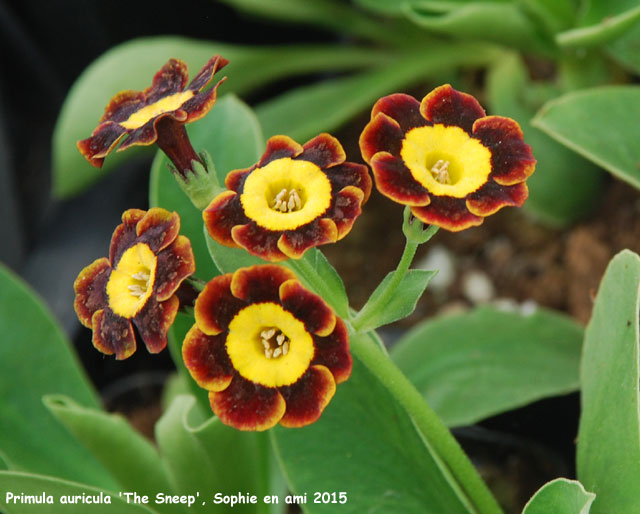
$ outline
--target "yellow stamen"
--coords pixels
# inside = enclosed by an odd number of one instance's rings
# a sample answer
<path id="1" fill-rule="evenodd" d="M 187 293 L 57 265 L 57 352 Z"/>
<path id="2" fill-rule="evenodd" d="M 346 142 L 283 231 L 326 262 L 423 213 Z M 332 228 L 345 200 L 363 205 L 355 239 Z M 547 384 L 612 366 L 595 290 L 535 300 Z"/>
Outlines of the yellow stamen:
<path id="1" fill-rule="evenodd" d="M 434 177 L 439 183 L 446 184 L 451 184 L 448 170 L 449 162 L 448 160 L 439 159 L 436 163 L 432 166 L 431 171 Z"/>

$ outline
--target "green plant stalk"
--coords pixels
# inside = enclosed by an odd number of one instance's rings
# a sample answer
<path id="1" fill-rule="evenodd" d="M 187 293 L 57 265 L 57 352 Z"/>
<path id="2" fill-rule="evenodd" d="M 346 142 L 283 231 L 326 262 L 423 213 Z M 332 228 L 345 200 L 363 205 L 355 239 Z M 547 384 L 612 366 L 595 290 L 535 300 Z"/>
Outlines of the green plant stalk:
<path id="1" fill-rule="evenodd" d="M 271 487 L 272 486 L 270 478 L 271 477 L 270 466 L 271 453 L 270 452 L 271 444 L 270 439 L 268 434 L 263 432 L 256 433 L 259 456 L 258 460 L 260 468 L 259 477 L 260 482 L 258 486 L 262 492 L 262 496 L 268 495 L 272 494 Z M 270 509 L 269 504 L 264 502 L 258 502 L 256 509 L 256 514 L 270 514 Z"/>
<path id="2" fill-rule="evenodd" d="M 359 359 L 387 388 L 411 417 L 417 430 L 425 442 L 441 460 L 440 464 L 460 496 L 464 500 L 471 512 L 479 514 L 503 514 L 502 510 L 471 462 L 449 430 L 442 422 L 407 378 L 377 344 L 379 337 L 375 331 L 367 333 L 367 337 L 351 338 L 351 350 Z"/>

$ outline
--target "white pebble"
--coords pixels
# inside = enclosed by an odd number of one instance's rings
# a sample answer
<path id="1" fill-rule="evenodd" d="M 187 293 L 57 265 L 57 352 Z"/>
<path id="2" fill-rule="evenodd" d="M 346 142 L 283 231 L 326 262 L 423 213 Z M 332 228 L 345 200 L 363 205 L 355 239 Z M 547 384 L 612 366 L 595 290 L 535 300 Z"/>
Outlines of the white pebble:
<path id="1" fill-rule="evenodd" d="M 476 270 L 466 272 L 462 279 L 462 291 L 466 299 L 467 299 L 474 304 L 486 303 L 492 300 L 496 294 L 495 289 L 490 279 L 486 273 Z"/>
<path id="2" fill-rule="evenodd" d="M 445 290 L 455 281 L 455 265 L 452 255 L 447 248 L 441 245 L 435 245 L 429 251 L 426 256 L 417 263 L 416 267 L 421 269 L 430 270 L 437 270 L 438 272 L 429 283 L 429 288 L 434 291 L 440 291 Z"/>

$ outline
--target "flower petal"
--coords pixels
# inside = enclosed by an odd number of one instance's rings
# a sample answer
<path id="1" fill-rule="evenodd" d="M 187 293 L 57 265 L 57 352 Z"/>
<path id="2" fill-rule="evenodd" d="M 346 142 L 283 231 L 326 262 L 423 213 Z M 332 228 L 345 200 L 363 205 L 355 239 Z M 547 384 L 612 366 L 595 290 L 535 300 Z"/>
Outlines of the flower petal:
<path id="1" fill-rule="evenodd" d="M 92 341 L 95 348 L 106 355 L 112 355 L 115 353 L 117 360 L 122 360 L 127 358 L 135 352 L 136 348 L 136 343 L 132 325 L 129 320 L 116 315 L 109 309 L 106 308 L 95 312 L 92 318 L 92 326 L 93 334 Z"/>
<path id="2" fill-rule="evenodd" d="M 225 179 L 225 185 L 227 189 L 233 191 L 237 193 L 241 193 L 245 181 L 248 176 L 257 166 L 255 165 L 248 168 L 242 169 L 234 170 L 228 173 Z"/>
<path id="3" fill-rule="evenodd" d="M 348 337 L 348 331 L 345 322 L 341 319 L 337 317 L 335 327 L 332 333 L 326 337 L 314 337 L 315 348 L 316 350 L 312 365 L 320 365 L 325 366 L 330 370 L 334 377 L 336 384 L 340 384 L 348 379 L 351 373 L 352 367 L 352 358 L 349 350 Z"/>
<path id="4" fill-rule="evenodd" d="M 188 69 L 186 64 L 180 60 L 172 58 L 156 73 L 151 86 L 144 91 L 147 104 L 152 104 L 166 96 L 183 91 L 188 81 Z"/>
<path id="5" fill-rule="evenodd" d="M 89 138 L 77 142 L 76 145 L 81 154 L 95 167 L 101 168 L 104 161 L 104 157 L 112 151 L 115 146 L 119 143 L 126 133 L 126 130 L 116 123 L 107 121 L 100 124 Z"/>
<path id="6" fill-rule="evenodd" d="M 498 183 L 504 185 L 512 185 L 524 181 L 534 172 L 536 161 L 532 154 L 531 147 L 523 141 L 523 133 L 518 123 L 513 119 L 497 116 L 487 116 L 476 121 L 473 126 L 473 135 L 481 141 L 491 152 L 492 172 L 490 177 Z"/>
<path id="7" fill-rule="evenodd" d="M 293 316 L 303 323 L 308 331 L 319 336 L 326 336 L 332 333 L 336 324 L 336 317 L 332 310 L 324 301 L 321 297 L 309 291 L 303 287 L 297 279 L 291 279 L 281 284 L 279 290 L 279 294 L 282 306 L 287 310 L 293 314 Z"/>
<path id="8" fill-rule="evenodd" d="M 398 122 L 383 112 L 379 112 L 366 126 L 360 136 L 359 143 L 363 159 L 369 163 L 373 155 L 380 151 L 385 151 L 390 153 L 395 156 L 399 156 L 404 136 L 404 132 Z"/>
<path id="9" fill-rule="evenodd" d="M 466 200 L 466 205 L 470 212 L 476 215 L 485 217 L 495 213 L 503 207 L 508 206 L 521 206 L 528 197 L 528 187 L 524 182 L 511 186 L 503 186 L 490 181 L 478 191 L 469 195 Z"/>
<path id="10" fill-rule="evenodd" d="M 215 55 L 209 60 L 192 80 L 187 89 L 196 92 L 198 92 L 204 88 L 212 79 L 215 73 L 226 66 L 229 62 L 228 60 L 218 55 Z"/>
<path id="11" fill-rule="evenodd" d="M 251 222 L 244 225 L 234 226 L 231 231 L 231 235 L 234 242 L 239 246 L 243 248 L 253 255 L 257 256 L 265 260 L 275 262 L 285 260 L 286 256 L 278 247 L 278 239 L 281 233 L 268 230 L 260 227 L 255 222 Z"/>
<path id="12" fill-rule="evenodd" d="M 112 236 L 110 246 L 109 259 L 114 268 L 120 259 L 125 250 L 133 245 L 137 238 L 136 227 L 137 223 L 144 217 L 146 211 L 138 209 L 128 209 L 123 213 L 122 218 L 123 223 L 117 226 Z"/>
<path id="13" fill-rule="evenodd" d="M 326 367 L 317 365 L 311 367 L 301 379 L 293 385 L 280 388 L 286 403 L 286 411 L 280 422 L 282 426 L 293 428 L 306 426 L 318 420 L 323 411 L 335 394 L 336 384 L 333 375 Z"/>
<path id="14" fill-rule="evenodd" d="M 378 113 L 383 113 L 397 122 L 405 133 L 413 128 L 426 125 L 427 123 L 420 110 L 420 102 L 410 95 L 400 93 L 396 93 L 384 97 L 378 100 L 372 109 L 371 118 L 374 119 Z"/>
<path id="15" fill-rule="evenodd" d="M 233 274 L 229 273 L 215 277 L 207 283 L 203 290 L 199 295 L 196 301 L 194 310 L 195 320 L 198 327 L 202 332 L 208 335 L 215 335 L 219 334 L 227 329 L 230 322 L 240 309 L 246 306 L 246 302 L 242 301 L 232 294 L 231 286 Z"/>
<path id="16" fill-rule="evenodd" d="M 327 133 L 322 133 L 307 142 L 303 147 L 303 152 L 296 158 L 311 162 L 322 168 L 328 168 L 342 163 L 346 160 L 346 155 L 342 146 L 336 138 Z"/>
<path id="17" fill-rule="evenodd" d="M 183 104 L 181 109 L 188 113 L 185 123 L 190 123 L 198 120 L 204 117 L 208 113 L 215 103 L 217 99 L 217 88 L 226 80 L 226 76 L 220 80 L 212 87 L 208 91 L 198 94 Z"/>
<path id="18" fill-rule="evenodd" d="M 129 90 L 124 90 L 113 96 L 106 107 L 103 115 L 100 120 L 100 123 L 107 121 L 118 123 L 125 121 L 135 112 L 145 105 L 145 96 L 144 92 Z"/>
<path id="19" fill-rule="evenodd" d="M 155 282 L 155 296 L 158 301 L 163 301 L 172 296 L 176 291 L 184 280 L 195 272 L 195 260 L 190 241 L 186 236 L 179 235 L 174 242 L 174 243 L 157 255 L 157 262 Z"/>
<path id="20" fill-rule="evenodd" d="M 338 230 L 336 224 L 332 219 L 326 218 L 321 218 L 301 227 L 294 231 L 285 231 L 276 242 L 279 249 L 285 256 L 295 259 L 300 259 L 309 248 L 324 244 L 336 242 L 338 237 Z"/>
<path id="21" fill-rule="evenodd" d="M 368 168 L 364 165 L 348 162 L 324 170 L 330 182 L 334 192 L 339 191 L 348 186 L 353 186 L 359 189 L 364 193 L 363 197 L 362 204 L 366 203 L 370 195 L 372 187 L 372 181 L 368 171 Z"/>
<path id="22" fill-rule="evenodd" d="M 473 226 L 482 224 L 483 218 L 475 215 L 468 210 L 464 198 L 443 197 L 433 196 L 430 204 L 426 206 L 411 207 L 411 213 L 425 223 L 439 226 L 447 230 L 457 232 Z"/>
<path id="23" fill-rule="evenodd" d="M 288 280 L 296 279 L 295 274 L 288 269 L 281 266 L 270 264 L 266 264 L 242 268 L 238 269 L 233 275 L 230 288 L 235 297 L 249 303 L 255 303 L 268 302 L 279 303 L 280 300 L 279 291 L 281 284 Z"/>
<path id="24" fill-rule="evenodd" d="M 183 343 L 182 350 L 183 359 L 190 374 L 199 386 L 210 391 L 222 391 L 228 387 L 234 375 L 234 371 L 225 348 L 226 335 L 222 334 L 213 336 L 207 335 L 198 329 L 197 325 L 193 325 L 186 335 Z"/>
<path id="25" fill-rule="evenodd" d="M 242 209 L 239 195 L 232 191 L 224 191 L 214 198 L 209 205 L 203 212 L 203 219 L 209 235 L 215 240 L 221 244 L 232 247 L 237 247 L 238 245 L 232 237 L 232 230 L 234 226 L 247 223 L 248 221 Z"/>
<path id="26" fill-rule="evenodd" d="M 379 152 L 371 159 L 371 165 L 377 188 L 382 194 L 399 203 L 412 206 L 424 206 L 429 204 L 431 200 L 427 190 L 419 183 L 414 179 L 410 171 L 401 159 L 394 156 L 387 152 Z"/>
<path id="27" fill-rule="evenodd" d="M 348 186 L 342 189 L 337 195 L 328 215 L 336 225 L 338 233 L 337 238 L 339 240 L 346 236 L 351 229 L 356 219 L 362 213 L 361 206 L 364 202 L 364 193 L 358 187 Z"/>
<path id="28" fill-rule="evenodd" d="M 285 412 L 286 406 L 284 399 L 278 390 L 257 385 L 244 379 L 236 374 L 230 384 L 223 392 L 210 392 L 209 399 L 213 411 L 223 423 L 240 430 L 251 431 L 263 431 L 272 427 L 279 422 Z"/>
<path id="29" fill-rule="evenodd" d="M 106 307 L 108 303 L 105 288 L 111 272 L 111 267 L 107 258 L 101 258 L 96 260 L 81 271 L 74 283 L 75 298 L 74 305 L 75 310 L 80 321 L 85 327 L 91 328 L 92 324 L 92 317 L 95 312 Z"/>
<path id="30" fill-rule="evenodd" d="M 292 158 L 302 153 L 303 151 L 303 147 L 292 139 L 287 136 L 281 135 L 277 135 L 270 138 L 267 143 L 265 152 L 256 167 L 263 167 L 267 164 L 277 159 L 288 157 Z"/>
<path id="31" fill-rule="evenodd" d="M 468 94 L 456 91 L 448 83 L 436 88 L 426 96 L 423 99 L 420 106 L 420 111 L 425 118 L 435 124 L 443 124 L 449 126 L 459 126 L 471 135 L 473 123 L 477 119 L 485 116 L 485 111 L 474 97 Z"/>
<path id="32" fill-rule="evenodd" d="M 155 254 L 159 252 L 170 245 L 178 236 L 180 229 L 180 220 L 179 215 L 175 212 L 170 212 L 162 208 L 155 207 L 148 210 L 144 217 L 137 223 L 136 231 L 139 241 L 147 244 Z"/>
<path id="33" fill-rule="evenodd" d="M 179 307 L 179 301 L 177 296 L 172 296 L 167 301 L 159 302 L 151 297 L 139 313 L 133 319 L 140 335 L 147 348 L 150 353 L 158 353 L 166 347 L 167 343 L 167 332 L 175 320 Z"/>

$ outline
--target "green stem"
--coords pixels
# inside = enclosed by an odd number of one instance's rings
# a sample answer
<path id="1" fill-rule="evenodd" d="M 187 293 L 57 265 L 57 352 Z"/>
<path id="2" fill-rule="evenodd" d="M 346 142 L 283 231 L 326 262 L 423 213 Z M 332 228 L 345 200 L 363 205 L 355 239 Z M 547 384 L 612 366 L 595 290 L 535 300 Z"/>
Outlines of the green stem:
<path id="1" fill-rule="evenodd" d="M 388 389 L 411 417 L 417 430 L 427 445 L 433 450 L 433 454 L 440 459 L 440 464 L 460 496 L 464 499 L 471 511 L 480 514 L 504 514 L 497 502 L 454 437 L 407 378 L 382 350 L 375 343 L 378 335 L 371 331 L 367 337 L 354 337 L 351 341 L 351 350 L 360 360 Z"/>

